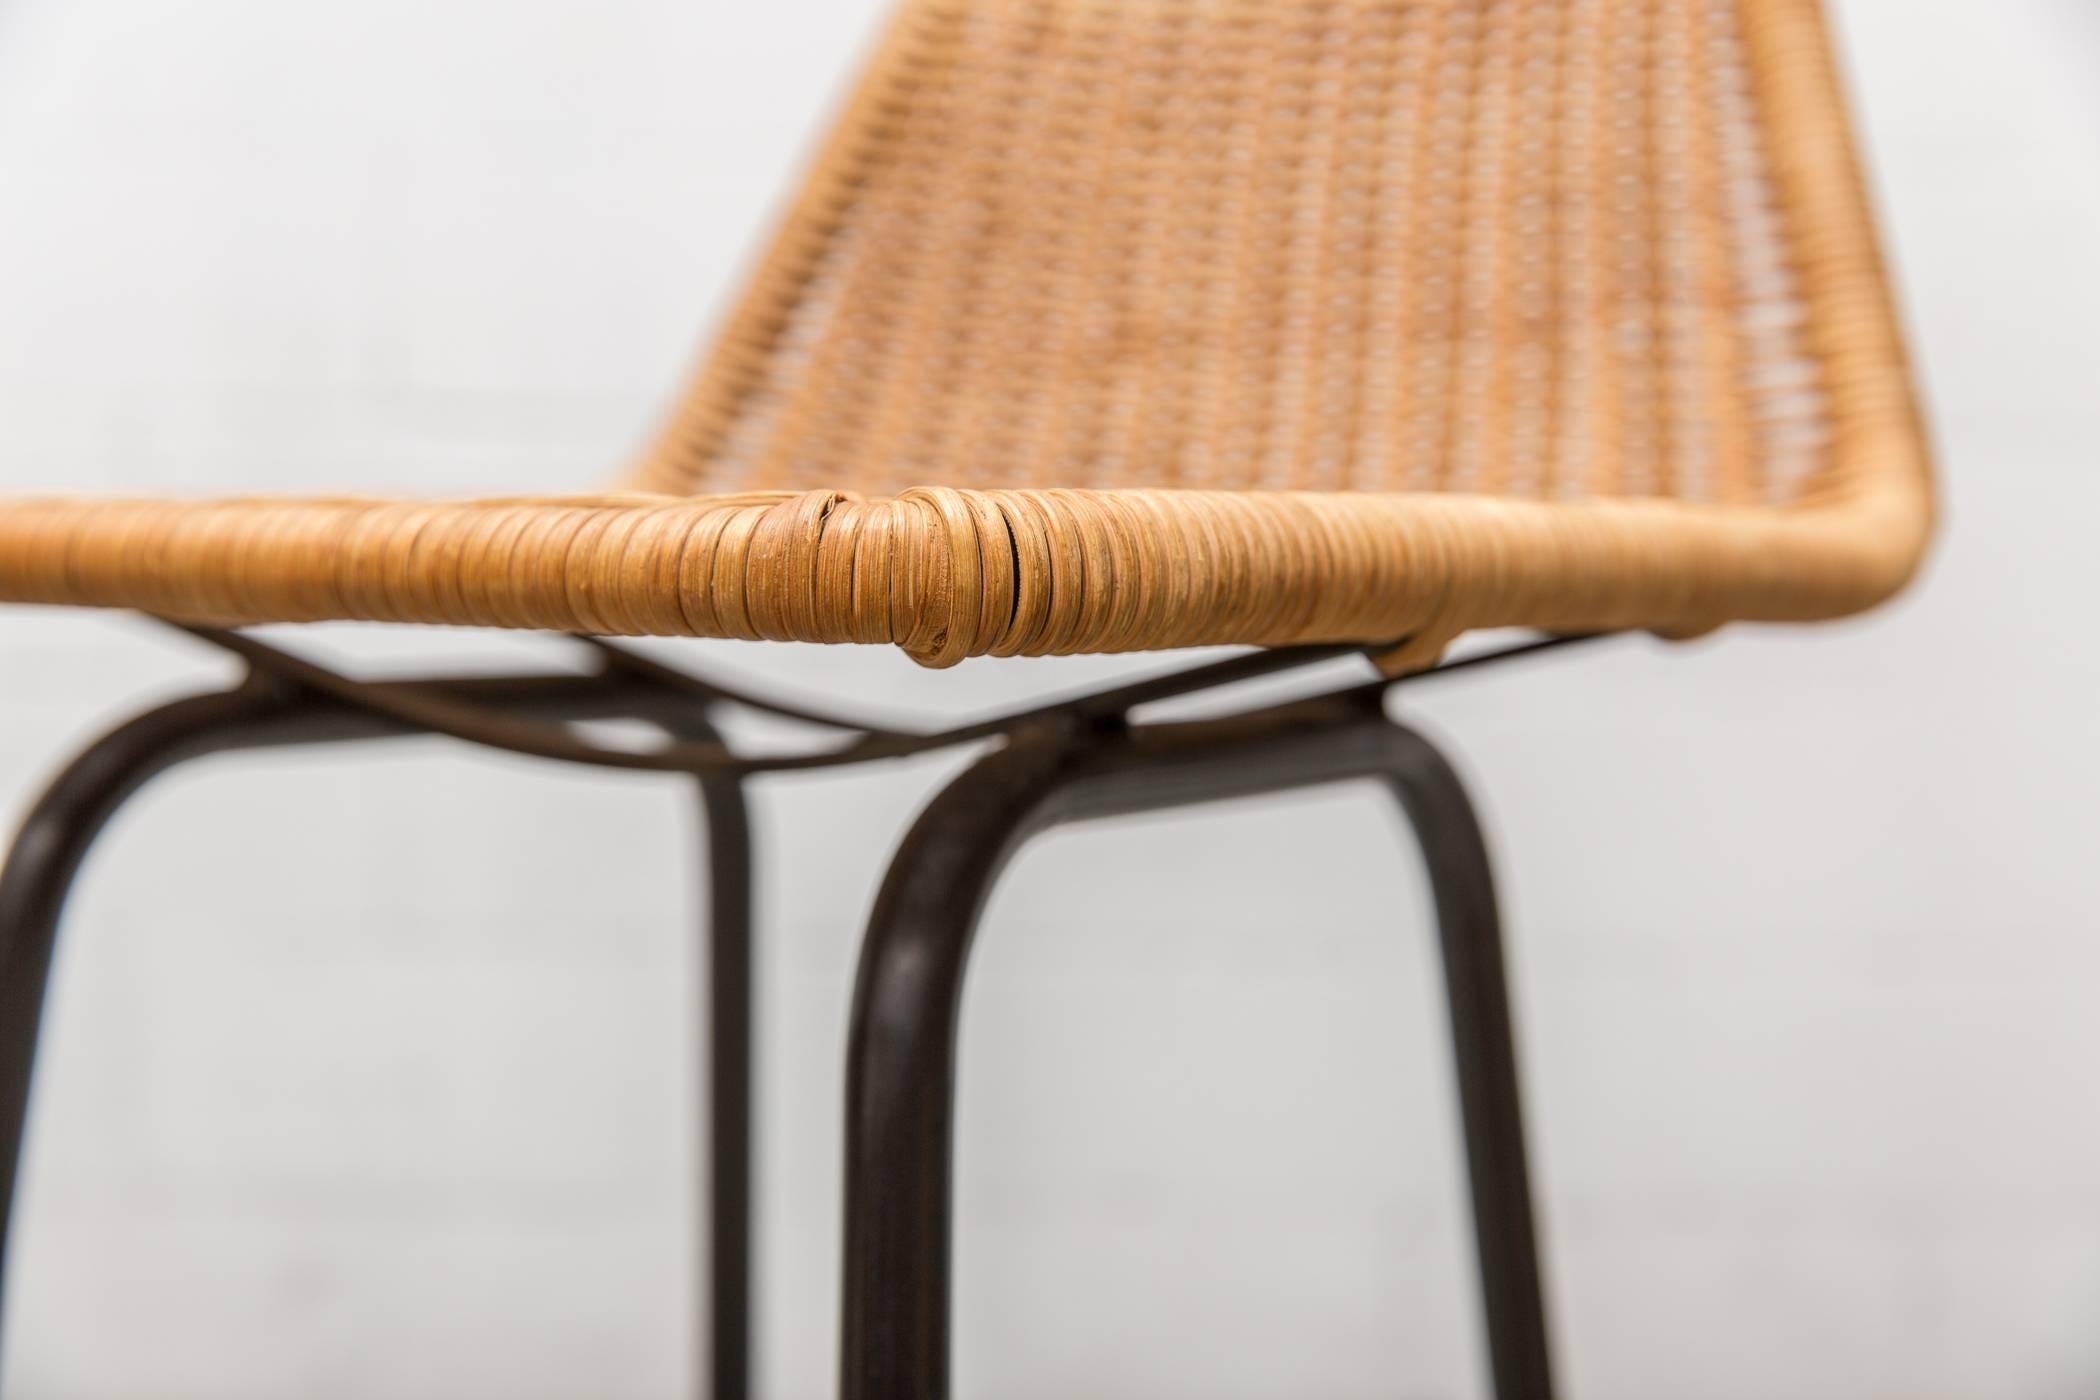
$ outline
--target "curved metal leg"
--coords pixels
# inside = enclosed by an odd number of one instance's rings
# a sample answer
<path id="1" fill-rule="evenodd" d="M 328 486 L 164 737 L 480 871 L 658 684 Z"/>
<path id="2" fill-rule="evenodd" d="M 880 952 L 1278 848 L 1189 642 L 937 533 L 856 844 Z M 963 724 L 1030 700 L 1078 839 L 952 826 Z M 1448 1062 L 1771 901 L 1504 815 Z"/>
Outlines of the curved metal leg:
<path id="1" fill-rule="evenodd" d="M 1503 1397 L 1549 1397 L 1552 1393 L 1550 1354 L 1524 1136 L 1514 1029 L 1508 998 L 1500 925 L 1490 860 L 1477 817 L 1458 775 L 1441 753 L 1415 732 L 1393 725 L 1391 787 L 1407 814 L 1423 851 L 1436 907 L 1469 1177 L 1477 1255 L 1495 1395 Z"/>
<path id="2" fill-rule="evenodd" d="M 0 873 L 0 1267 L 4 1267 L 8 1229 L 28 1107 L 38 1031 L 59 919 L 75 874 L 109 818 L 153 776 L 186 759 L 231 746 L 240 735 L 301 708 L 305 701 L 287 693 L 254 687 L 182 699 L 136 717 L 97 741 L 65 768 L 32 807 Z"/>
<path id="3" fill-rule="evenodd" d="M 183 761 L 221 751 L 413 736 L 415 728 L 311 690 L 254 681 L 230 691 L 185 698 L 140 715 L 96 741 L 69 764 L 33 805 L 0 872 L 0 1269 L 4 1264 L 45 989 L 59 922 L 72 882 L 99 833 L 124 802 L 156 775 Z M 731 773 L 706 773 L 698 779 L 710 853 L 710 1133 L 715 1149 L 709 1189 L 711 1311 L 709 1385 L 716 1400 L 742 1400 L 748 1387 L 750 1128 L 750 841 L 742 783 Z M 688 700 L 644 682 L 558 675 L 396 683 L 384 688 L 560 719 L 606 714 L 651 718 L 672 732 L 713 741 L 714 731 Z"/>
<path id="4" fill-rule="evenodd" d="M 1002 867 L 1037 823 L 1036 812 L 1056 790 L 1066 755 L 1056 745 L 1016 743 L 981 760 L 943 791 L 915 824 L 890 868 L 874 907 L 857 975 L 848 1054 L 842 1388 L 844 1400 L 940 1400 L 948 1394 L 950 1221 L 953 1103 L 960 1004 L 965 964 L 978 916 Z"/>
<path id="5" fill-rule="evenodd" d="M 1004 864 L 1030 836 L 1066 820 L 1171 807 L 1358 778 L 1380 779 L 1397 793 L 1421 836 L 1435 892 L 1452 1012 L 1493 1377 L 1501 1400 L 1549 1400 L 1551 1380 L 1492 880 L 1477 824 L 1455 775 L 1426 741 L 1358 704 L 1320 704 L 1223 721 L 1145 729 L 1104 739 L 1022 738 L 980 761 L 936 797 L 907 835 L 879 894 L 861 956 L 849 1048 L 842 1391 L 847 1400 L 935 1400 L 948 1394 L 952 1130 L 959 1016 L 968 954 L 977 919 Z"/>

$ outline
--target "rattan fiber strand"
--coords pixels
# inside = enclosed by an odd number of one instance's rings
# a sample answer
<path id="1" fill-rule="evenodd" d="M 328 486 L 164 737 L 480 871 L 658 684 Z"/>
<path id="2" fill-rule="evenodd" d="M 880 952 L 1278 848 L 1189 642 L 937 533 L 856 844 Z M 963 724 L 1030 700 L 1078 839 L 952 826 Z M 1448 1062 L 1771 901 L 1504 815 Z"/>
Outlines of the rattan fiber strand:
<path id="1" fill-rule="evenodd" d="M 912 0 L 903 7 L 682 404 L 614 494 L 458 502 L 262 499 L 203 502 L 40 499 L 0 506 L 0 599 L 131 607 L 211 623 L 359 618 L 644 634 L 895 643 L 934 665 L 970 656 L 1413 637 L 1410 661 L 1475 625 L 1694 632 L 1734 619 L 1801 620 L 1852 613 L 1890 595 L 1916 568 L 1932 516 L 1927 463 L 1820 13 L 1805 0 Z"/>

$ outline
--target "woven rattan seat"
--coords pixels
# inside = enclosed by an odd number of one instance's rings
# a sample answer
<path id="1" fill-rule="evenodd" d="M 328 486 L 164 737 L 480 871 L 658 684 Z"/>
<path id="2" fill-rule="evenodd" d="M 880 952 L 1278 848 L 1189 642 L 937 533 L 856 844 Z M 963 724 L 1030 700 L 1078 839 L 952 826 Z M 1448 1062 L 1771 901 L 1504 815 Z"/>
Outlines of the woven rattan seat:
<path id="1" fill-rule="evenodd" d="M 648 453 L 607 494 L 456 502 L 286 498 L 202 502 L 42 499 L 0 506 L 0 599 L 123 607 L 218 624 L 354 618 L 640 634 L 898 643 L 920 660 L 1239 643 L 1411 640 L 1402 660 L 1421 660 L 1469 626 L 1698 631 L 1733 620 L 1807 620 L 1859 611 L 1900 588 L 1918 562 L 1932 514 L 1927 467 L 1821 17 L 1810 0 L 911 0 L 898 17 L 684 401 Z"/>

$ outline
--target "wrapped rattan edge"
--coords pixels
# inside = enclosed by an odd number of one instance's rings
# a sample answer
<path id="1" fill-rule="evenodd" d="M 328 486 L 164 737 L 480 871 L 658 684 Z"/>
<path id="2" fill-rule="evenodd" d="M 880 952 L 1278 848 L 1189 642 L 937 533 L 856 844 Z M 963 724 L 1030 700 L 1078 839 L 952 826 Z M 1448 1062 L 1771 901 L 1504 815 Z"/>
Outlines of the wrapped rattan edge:
<path id="1" fill-rule="evenodd" d="M 1861 485 L 1841 501 L 1795 509 L 1690 506 L 1658 500 L 1547 504 L 1463 495 L 917 490 L 879 501 L 829 491 L 696 499 L 639 496 L 442 503 L 258 500 L 205 503 L 57 500 L 21 502 L 0 510 L 0 599 L 141 609 L 175 618 L 222 623 L 358 619 L 547 629 L 615 635 L 687 635 L 823 642 L 893 642 L 932 666 L 969 656 L 1118 651 L 1229 643 L 1275 644 L 1450 636 L 1465 628 L 1513 625 L 1569 630 L 1630 627 L 1690 633 L 1727 620 L 1805 620 L 1843 615 L 1887 596 L 1909 576 L 1925 521 L 1917 493 Z"/>

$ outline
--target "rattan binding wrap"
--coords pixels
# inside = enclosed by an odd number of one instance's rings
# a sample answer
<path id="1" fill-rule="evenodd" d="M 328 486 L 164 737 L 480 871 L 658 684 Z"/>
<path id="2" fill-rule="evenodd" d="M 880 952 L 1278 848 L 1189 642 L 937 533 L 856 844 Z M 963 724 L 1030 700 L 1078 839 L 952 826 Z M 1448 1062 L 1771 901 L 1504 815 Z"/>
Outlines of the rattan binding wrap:
<path id="1" fill-rule="evenodd" d="M 1821 17 L 1808 0 L 914 0 L 904 6 L 683 404 L 617 495 L 466 502 L 40 500 L 0 506 L 0 598 L 129 607 L 213 623 L 363 618 L 591 632 L 898 643 L 920 660 L 1245 643 L 1413 639 L 1401 660 L 1418 661 L 1470 626 L 1700 631 L 1727 621 L 1829 618 L 1871 606 L 1908 580 L 1930 530 L 1928 469 Z"/>

